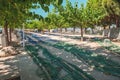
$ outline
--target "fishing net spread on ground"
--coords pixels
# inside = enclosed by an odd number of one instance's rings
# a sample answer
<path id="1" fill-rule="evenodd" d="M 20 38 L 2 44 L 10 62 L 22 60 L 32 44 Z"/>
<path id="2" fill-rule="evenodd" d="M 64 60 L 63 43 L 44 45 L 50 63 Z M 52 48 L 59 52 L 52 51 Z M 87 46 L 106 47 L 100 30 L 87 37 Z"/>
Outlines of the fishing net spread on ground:
<path id="1" fill-rule="evenodd" d="M 96 80 L 91 76 L 89 75 L 85 72 L 84 72 L 76 66 L 73 65 L 67 62 L 60 58 L 56 57 L 56 56 L 51 54 L 47 49 L 42 47 L 43 46 L 37 45 L 36 44 L 37 48 L 38 46 L 39 48 L 38 47 L 36 51 L 35 47 L 28 45 L 30 46 L 26 46 L 26 48 L 29 52 L 31 56 L 32 54 L 33 61 L 37 64 L 41 63 L 46 69 L 50 75 L 51 79 L 54 80 Z M 58 70 L 57 70 L 56 66 L 59 67 L 64 70 L 69 74 L 65 75 L 65 77 L 59 78 L 58 74 Z M 46 59 L 41 58 L 41 57 L 35 54 L 38 52 L 35 52 L 39 50 L 43 50 L 42 51 L 44 55 L 45 57 L 46 55 Z"/>

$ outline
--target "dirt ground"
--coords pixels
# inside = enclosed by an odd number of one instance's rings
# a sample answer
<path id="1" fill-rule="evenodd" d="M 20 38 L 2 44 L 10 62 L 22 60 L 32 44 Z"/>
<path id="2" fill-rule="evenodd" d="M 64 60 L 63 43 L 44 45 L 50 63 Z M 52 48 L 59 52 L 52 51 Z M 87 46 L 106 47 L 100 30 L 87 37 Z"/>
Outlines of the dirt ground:
<path id="1" fill-rule="evenodd" d="M 38 66 L 35 64 L 27 53 L 23 51 L 24 52 L 20 52 L 22 53 L 14 56 L 12 56 L 4 57 L 0 58 L 0 80 L 5 80 L 5 79 L 9 80 L 8 78 L 17 76 L 18 78 L 20 75 L 21 80 L 43 80 L 39 77 L 41 76 L 36 75 L 36 71 L 38 70 Z M 88 40 L 82 42 L 82 41 L 74 39 L 63 37 L 66 36 L 81 36 L 77 34 L 78 35 L 73 34 L 75 35 L 62 34 L 62 35 L 58 33 L 57 33 L 53 35 L 45 34 L 33 33 L 41 37 L 45 37 L 41 39 L 43 39 L 43 41 L 44 41 L 52 43 L 55 43 L 51 41 L 50 40 L 50 39 L 57 40 L 72 44 L 76 44 L 78 46 L 88 50 L 92 50 L 91 51 L 101 55 L 109 57 L 110 59 L 119 63 L 120 63 L 120 56 L 118 56 L 111 52 L 103 48 L 99 44 L 95 42 L 91 42 Z M 59 56 L 65 60 L 71 63 L 73 63 L 82 69 L 90 74 L 97 80 L 120 80 L 120 78 L 118 77 L 107 75 L 101 72 L 95 70 L 91 70 L 86 64 L 76 58 L 75 56 L 68 54 L 69 53 L 63 50 L 64 51 L 62 51 L 58 49 L 44 45 L 45 44 L 40 44 L 45 47 L 52 53 Z M 91 38 L 96 37 L 103 37 L 99 35 L 85 35 L 85 37 Z M 119 46 L 119 45 L 120 44 L 115 42 L 115 44 Z M 41 53 L 42 52 L 38 53 L 41 54 Z M 63 55 L 60 54 L 65 54 Z M 12 80 L 11 78 L 10 80 Z"/>
<path id="2" fill-rule="evenodd" d="M 15 47 L 18 51 L 19 53 L 14 55 L 10 55 L 2 56 L 0 58 L 0 80 L 43 80 L 41 76 L 37 75 L 36 72 L 39 72 L 40 74 L 40 70 L 38 66 L 34 63 L 32 59 L 28 54 L 29 53 L 25 52 L 24 47 L 23 49 L 21 44 L 21 46 L 20 45 L 16 47 Z M 13 39 L 12 41 L 14 42 L 15 40 L 15 42 L 18 41 L 15 35 L 12 35 Z M 1 46 L 1 48 L 0 51 L 2 48 Z M 12 45 L 14 45 L 13 43 Z"/>
<path id="3" fill-rule="evenodd" d="M 55 40 L 61 41 L 72 44 L 76 44 L 78 46 L 83 48 L 87 50 L 89 50 L 98 54 L 101 55 L 105 56 L 112 60 L 117 62 L 120 63 L 120 56 L 117 55 L 105 49 L 100 45 L 96 42 L 92 42 L 88 40 L 84 41 L 82 41 L 74 39 L 63 37 L 67 34 L 62 34 L 62 35 L 58 33 L 53 35 L 44 34 L 44 35 L 39 34 L 35 33 L 37 35 L 42 37 L 46 37 L 42 39 L 44 40 L 43 41 L 54 43 L 54 42 L 49 41 L 50 39 Z M 76 62 L 71 62 L 72 59 L 71 58 L 68 54 L 63 56 L 63 60 L 64 59 L 72 63 L 75 63 L 75 65 L 78 65 L 81 66 L 80 64 L 87 66 L 85 67 L 81 67 L 82 69 L 87 71 L 93 76 L 97 79 L 95 80 L 120 80 L 120 78 L 108 75 L 105 74 L 98 71 L 94 70 L 90 72 L 89 71 L 87 65 L 83 64 L 84 63 L 79 63 L 78 59 L 77 62 L 77 64 L 76 64 Z M 46 46 L 47 49 L 48 48 L 50 52 L 51 50 L 51 53 L 54 53 L 61 52 L 61 54 L 65 53 L 67 53 L 63 51 L 62 53 L 61 51 L 57 49 L 51 47 L 51 48 Z M 86 35 L 84 36 L 90 38 L 97 37 L 101 37 L 103 36 L 95 35 Z M 79 35 L 69 35 L 70 36 L 81 36 Z M 64 56 L 67 56 L 66 59 Z M 45 45 L 43 45 L 44 46 L 45 48 Z M 68 37 L 68 33 L 67 35 Z"/>

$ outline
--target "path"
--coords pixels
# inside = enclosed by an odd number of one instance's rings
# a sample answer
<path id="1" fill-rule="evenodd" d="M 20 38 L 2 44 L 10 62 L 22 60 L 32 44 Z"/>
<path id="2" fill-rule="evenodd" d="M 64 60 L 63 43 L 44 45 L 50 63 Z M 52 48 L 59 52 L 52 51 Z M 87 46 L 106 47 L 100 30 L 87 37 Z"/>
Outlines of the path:
<path id="1" fill-rule="evenodd" d="M 54 35 L 47 35 L 45 34 L 43 35 L 35 33 L 37 35 L 43 37 L 47 37 L 42 41 L 46 41 L 46 42 L 50 40 L 48 39 L 51 39 L 61 41 L 72 44 L 74 44 L 78 45 L 78 46 L 88 50 L 91 50 L 93 52 L 97 53 L 97 54 L 106 56 L 111 59 L 119 63 L 120 63 L 120 56 L 118 56 L 109 51 L 105 49 L 100 45 L 96 42 L 85 41 L 83 42 L 79 40 L 68 38 L 61 36 L 63 37 L 60 36 L 55 36 L 56 34 Z M 90 36 L 88 37 L 95 37 L 91 35 L 92 36 L 86 35 L 86 37 Z M 97 37 L 99 37 L 99 35 L 94 36 Z M 59 34 L 57 33 L 58 34 L 56 35 L 61 35 Z M 79 36 L 78 34 L 77 36 Z"/>
<path id="2" fill-rule="evenodd" d="M 28 54 L 29 53 L 26 53 L 20 46 L 19 48 L 17 47 L 20 52 L 21 50 L 20 54 L 12 56 L 4 57 L 0 57 L 0 80 L 6 80 L 6 79 L 10 80 L 17 77 L 18 77 L 18 78 L 14 80 L 20 80 L 21 77 L 21 80 L 42 80 L 42 77 L 35 72 L 37 72 L 41 73 L 40 67 L 39 69 L 38 66 L 34 63 L 32 59 Z M 12 41 L 17 41 L 17 39 L 15 35 L 13 33 L 12 36 L 13 37 Z"/>
<path id="3" fill-rule="evenodd" d="M 0 80 L 1 80 L 17 77 L 15 76 L 19 76 L 18 64 L 17 66 L 18 62 L 17 56 L 8 56 L 10 57 L 6 57 L 0 58 Z"/>
<path id="4" fill-rule="evenodd" d="M 22 53 L 19 55 L 18 54 L 19 65 L 18 63 L 20 72 L 21 80 L 42 80 L 42 77 L 39 75 L 37 75 L 37 72 L 41 73 L 41 71 L 39 67 L 34 63 L 32 59 L 28 54 L 29 53 L 24 52 Z"/>
<path id="5" fill-rule="evenodd" d="M 97 71 L 91 67 L 87 65 L 85 65 L 87 64 L 82 61 L 78 59 L 76 59 L 78 58 L 70 53 L 66 52 L 67 51 L 57 49 L 50 46 L 47 46 L 41 43 L 39 44 L 41 45 L 49 50 L 52 54 L 57 55 L 57 56 L 62 58 L 63 60 L 67 60 L 66 61 L 71 63 L 77 66 L 84 71 L 91 75 L 97 80 L 119 80 L 119 78 L 113 76 L 107 75 L 104 74 L 104 73 Z"/>
<path id="6" fill-rule="evenodd" d="M 75 56 L 72 55 L 72 56 L 70 54 L 67 54 L 67 52 L 64 51 L 65 50 L 61 51 L 62 50 L 57 49 L 50 46 L 46 46 L 46 45 L 40 44 L 41 45 L 48 49 L 49 51 L 55 55 L 59 56 L 59 57 L 61 57 L 67 61 L 76 65 L 76 66 L 78 66 L 85 71 L 89 72 L 91 75 L 94 76 L 97 80 L 119 80 L 119 78 L 113 76 L 110 76 L 110 75 L 106 75 L 98 71 L 95 70 L 91 70 L 91 71 L 89 70 L 91 68 L 82 62 L 83 62 L 77 59 Z M 91 43 L 89 45 L 87 45 L 88 44 L 88 42 L 81 42 L 82 43 L 78 42 L 78 40 L 69 39 L 68 38 L 67 39 L 63 37 L 62 39 L 60 39 L 61 38 L 61 36 L 53 36 L 53 35 L 41 35 L 39 34 L 41 36 L 46 37 L 46 38 L 43 38 L 44 40 L 42 40 L 47 42 L 47 41 L 50 41 L 48 39 L 56 39 L 56 40 L 61 40 L 69 43 L 76 43 L 79 44 L 79 46 L 85 47 L 84 48 L 90 49 L 90 48 L 86 48 L 92 44 L 92 47 L 91 47 L 92 49 L 95 48 L 96 46 L 94 45 L 93 44 L 97 44 L 98 45 L 97 43 Z M 105 54 L 106 54 L 106 52 L 103 52 L 103 50 L 102 50 L 102 54 L 101 55 L 105 55 L 106 56 Z M 101 51 L 101 50 L 95 50 L 98 51 L 98 52 Z M 98 54 L 100 54 L 99 52 Z M 116 58 L 116 56 L 114 56 Z M 119 58 L 117 58 L 119 60 Z M 117 61 L 116 59 L 115 61 Z M 47 38 L 49 38 L 47 39 Z M 95 52 L 95 51 L 94 51 Z M 108 53 L 107 53 L 108 54 Z M 114 60 L 114 59 L 113 59 Z M 96 75 L 97 74 L 97 75 Z"/>

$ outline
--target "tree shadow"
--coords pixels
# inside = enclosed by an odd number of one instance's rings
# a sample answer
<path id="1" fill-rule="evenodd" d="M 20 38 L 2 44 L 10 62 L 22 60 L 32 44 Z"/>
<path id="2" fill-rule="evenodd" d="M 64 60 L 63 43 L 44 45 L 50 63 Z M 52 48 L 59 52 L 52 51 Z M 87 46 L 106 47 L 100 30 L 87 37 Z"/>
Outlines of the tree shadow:
<path id="1" fill-rule="evenodd" d="M 1 65 L 0 70 L 0 79 L 3 80 L 20 80 L 19 75 L 18 65 L 16 64 L 18 64 L 18 60 L 16 56 L 10 56 L 8 57 L 0 58 L 0 67 Z"/>

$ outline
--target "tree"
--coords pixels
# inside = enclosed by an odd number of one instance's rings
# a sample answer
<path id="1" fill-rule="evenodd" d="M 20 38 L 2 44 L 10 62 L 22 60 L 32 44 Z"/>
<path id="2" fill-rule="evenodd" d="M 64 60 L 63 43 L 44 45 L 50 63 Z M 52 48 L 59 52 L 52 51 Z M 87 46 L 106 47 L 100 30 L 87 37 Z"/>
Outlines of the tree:
<path id="1" fill-rule="evenodd" d="M 118 0 L 102 0 L 102 4 L 107 13 L 107 15 L 104 20 L 106 20 L 107 19 L 109 23 L 116 24 L 117 27 L 120 27 L 120 1 Z"/>
<path id="2" fill-rule="evenodd" d="M 65 22 L 64 17 L 58 14 L 54 13 L 50 13 L 48 14 L 48 18 L 49 18 L 51 22 L 50 23 L 51 25 L 57 28 L 60 28 L 61 33 L 62 31 L 63 26 L 64 27 Z"/>
<path id="3" fill-rule="evenodd" d="M 67 0 L 66 1 L 66 10 L 65 10 L 67 14 L 66 13 L 67 17 L 67 20 L 70 24 L 73 28 L 74 26 L 74 31 L 76 26 L 81 28 L 81 39 L 83 42 L 83 27 L 86 27 L 84 26 L 85 22 L 84 12 L 84 8 L 83 3 L 79 9 L 78 7 L 78 3 L 76 2 L 73 7 L 72 4 Z"/>
<path id="4" fill-rule="evenodd" d="M 25 1 L 21 0 L 23 1 L 19 0 L 8 0 L 10 1 L 6 0 L 0 0 L 0 14 L 1 14 L 0 18 L 1 22 L 0 21 L 1 25 L 4 25 L 4 30 L 5 32 L 7 45 L 6 46 L 9 44 L 8 33 L 8 25 L 12 26 L 16 26 L 15 27 L 19 25 L 20 24 L 24 23 L 28 20 L 31 19 L 40 18 L 40 16 L 35 14 L 35 13 L 30 12 L 30 8 L 31 9 L 39 8 L 40 7 L 46 11 L 49 11 L 49 8 L 48 7 L 50 4 L 59 5 L 62 3 L 62 0 L 45 0 L 47 1 L 41 0 L 23 0 Z"/>

